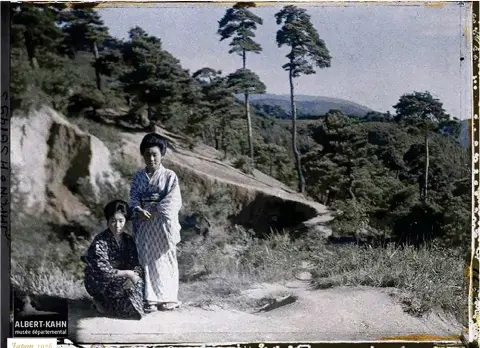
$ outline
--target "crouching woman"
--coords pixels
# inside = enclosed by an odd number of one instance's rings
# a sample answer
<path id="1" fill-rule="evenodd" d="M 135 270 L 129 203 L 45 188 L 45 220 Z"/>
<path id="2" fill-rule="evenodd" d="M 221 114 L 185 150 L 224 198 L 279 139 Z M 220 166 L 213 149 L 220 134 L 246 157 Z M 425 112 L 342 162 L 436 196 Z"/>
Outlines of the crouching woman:
<path id="1" fill-rule="evenodd" d="M 133 238 L 123 231 L 130 214 L 127 202 L 120 200 L 115 200 L 105 205 L 104 214 L 107 221 L 108 228 L 97 235 L 81 259 L 85 264 L 85 278 L 84 282 L 86 290 L 93 298 L 96 309 L 102 314 L 125 318 L 140 319 L 145 315 L 144 308 L 144 272 L 139 263 L 137 250 Z"/>

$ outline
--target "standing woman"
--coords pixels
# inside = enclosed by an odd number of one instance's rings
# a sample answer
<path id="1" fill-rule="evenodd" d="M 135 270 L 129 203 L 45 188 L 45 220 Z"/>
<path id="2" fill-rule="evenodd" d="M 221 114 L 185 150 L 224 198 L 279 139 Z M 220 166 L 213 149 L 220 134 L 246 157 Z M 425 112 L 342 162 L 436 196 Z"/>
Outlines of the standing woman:
<path id="1" fill-rule="evenodd" d="M 182 205 L 182 199 L 178 179 L 176 173 L 162 166 L 161 161 L 167 150 L 167 141 L 157 133 L 149 133 L 143 139 L 140 145 L 140 152 L 147 166 L 133 174 L 130 192 L 130 206 L 134 210 L 133 225 L 133 233 L 138 250 L 140 262 L 145 270 L 145 297 L 147 304 L 147 311 L 153 311 L 157 308 L 163 310 L 172 310 L 180 306 L 178 299 L 179 277 L 176 246 L 180 240 L 180 227 L 178 215 Z"/>

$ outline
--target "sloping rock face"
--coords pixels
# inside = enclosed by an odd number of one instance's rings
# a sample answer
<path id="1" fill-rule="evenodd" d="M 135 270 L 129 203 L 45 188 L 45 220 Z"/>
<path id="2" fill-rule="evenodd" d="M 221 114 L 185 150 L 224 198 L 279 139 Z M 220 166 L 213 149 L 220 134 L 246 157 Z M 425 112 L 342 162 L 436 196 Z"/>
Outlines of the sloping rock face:
<path id="1" fill-rule="evenodd" d="M 48 214 L 52 221 L 59 224 L 64 224 L 75 221 L 79 216 L 90 213 L 78 197 L 79 184 L 83 179 L 94 195 L 98 194 L 97 182 L 106 181 L 115 181 L 117 176 L 110 166 L 110 152 L 100 140 L 93 136 L 82 131 L 59 114 L 50 108 L 45 107 L 24 117 L 16 117 L 12 119 L 11 136 L 11 156 L 14 173 L 19 185 L 18 189 L 25 197 L 26 210 L 35 214 Z"/>

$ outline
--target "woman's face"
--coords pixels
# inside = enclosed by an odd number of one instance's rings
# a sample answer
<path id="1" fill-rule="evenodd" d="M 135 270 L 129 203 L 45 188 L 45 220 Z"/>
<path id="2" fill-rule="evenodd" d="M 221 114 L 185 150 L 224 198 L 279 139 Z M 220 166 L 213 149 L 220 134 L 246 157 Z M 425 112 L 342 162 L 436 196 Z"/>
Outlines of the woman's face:
<path id="1" fill-rule="evenodd" d="M 148 148 L 144 151 L 143 156 L 145 162 L 148 170 L 152 171 L 156 170 L 159 166 L 161 162 L 162 157 L 160 148 L 157 146 L 149 148 Z"/>
<path id="2" fill-rule="evenodd" d="M 115 234 L 121 234 L 126 223 L 126 219 L 124 215 L 120 212 L 116 212 L 114 216 L 112 216 L 108 222 L 108 228 Z"/>

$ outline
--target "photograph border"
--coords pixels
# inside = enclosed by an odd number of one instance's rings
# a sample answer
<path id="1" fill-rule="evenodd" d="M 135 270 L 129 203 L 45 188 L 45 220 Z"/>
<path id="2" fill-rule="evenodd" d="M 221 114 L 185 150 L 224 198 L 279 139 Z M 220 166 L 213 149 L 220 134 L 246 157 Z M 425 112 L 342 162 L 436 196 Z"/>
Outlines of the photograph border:
<path id="1" fill-rule="evenodd" d="M 257 6 L 267 6 L 271 4 L 310 4 L 321 3 L 332 6 L 336 5 L 355 4 L 371 5 L 378 4 L 394 6 L 409 5 L 440 6 L 444 3 L 467 3 L 471 5 L 471 30 L 468 30 L 468 45 L 472 75 L 472 88 L 471 92 L 472 110 L 469 120 L 472 176 L 472 229 L 469 260 L 465 263 L 465 274 L 468 296 L 468 327 L 464 332 L 459 334 L 459 342 L 397 341 L 372 341 L 341 342 L 283 343 L 263 342 L 220 344 L 211 343 L 199 344 L 169 344 L 161 343 L 141 344 L 114 344 L 80 345 L 86 347 L 178 347 L 230 347 L 245 348 L 249 347 L 264 348 L 309 348 L 327 344 L 333 346 L 380 347 L 405 347 L 414 346 L 420 348 L 427 347 L 467 346 L 480 347 L 480 293 L 479 288 L 480 252 L 480 114 L 480 34 L 479 29 L 480 11 L 480 1 L 439 1 L 435 2 L 417 1 L 378 1 L 374 0 L 362 1 L 286 1 L 280 0 L 256 2 Z M 10 100 L 10 1 L 1 2 L 1 71 L 2 75 L 0 95 L 2 104 L 0 121 L 1 135 L 0 142 L 1 164 L 1 172 L 0 176 L 1 192 L 0 198 L 1 210 L 0 218 L 1 236 L 0 257 L 2 270 L 10 270 L 1 272 L 0 304 L 3 311 L 0 324 L 1 346 L 6 346 L 7 337 L 11 337 L 11 305 L 10 262 L 11 253 L 10 204 L 11 200 L 10 185 L 10 119 L 11 115 Z M 219 4 L 233 4 L 237 1 L 223 1 L 219 0 L 205 1 L 167 1 L 113 1 L 95 2 L 98 8 L 113 7 L 117 4 L 138 6 L 162 3 Z M 24 1 L 34 3 L 45 3 L 53 1 Z"/>
<path id="2" fill-rule="evenodd" d="M 11 252 L 10 205 L 11 198 L 10 193 L 10 119 L 11 115 L 10 102 L 10 2 L 3 2 L 0 4 L 1 18 L 1 88 L 0 92 L 1 102 L 1 106 L 0 127 L 1 131 L 0 150 L 1 156 L 0 191 L 0 216 L 1 236 L 0 255 L 2 272 L 1 273 L 0 305 L 2 309 L 0 329 L 1 341 L 1 346 L 7 346 L 7 339 L 10 335 L 11 329 L 10 324 L 12 319 L 10 310 L 11 306 L 10 266 Z"/>
<path id="3" fill-rule="evenodd" d="M 468 276 L 468 295 L 469 304 L 468 309 L 469 313 L 469 342 L 476 342 L 478 346 L 480 335 L 480 309 L 479 286 L 479 279 L 478 275 L 479 271 L 480 253 L 479 244 L 480 240 L 480 188 L 479 184 L 480 178 L 480 163 L 479 159 L 480 151 L 480 126 L 479 111 L 480 107 L 479 88 L 479 74 L 480 62 L 479 57 L 480 51 L 479 14 L 480 2 L 473 2 L 472 7 L 472 26 L 471 45 L 472 67 L 472 114 L 470 131 L 471 137 L 472 171 L 472 229 L 471 252 L 470 262 Z"/>

